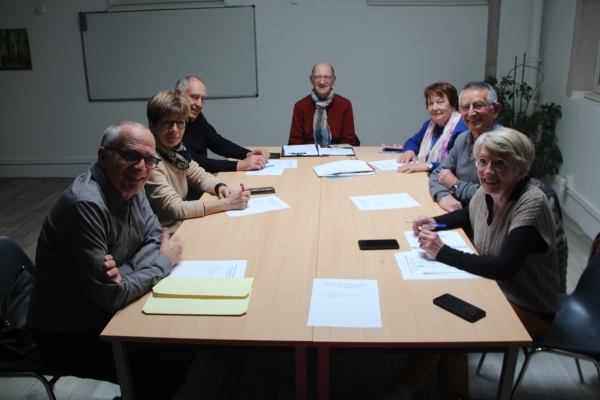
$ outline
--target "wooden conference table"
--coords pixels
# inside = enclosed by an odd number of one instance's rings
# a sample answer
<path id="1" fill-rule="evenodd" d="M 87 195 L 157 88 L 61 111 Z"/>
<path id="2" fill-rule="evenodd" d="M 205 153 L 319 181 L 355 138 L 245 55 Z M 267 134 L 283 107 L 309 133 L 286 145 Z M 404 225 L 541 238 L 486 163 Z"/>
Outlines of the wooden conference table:
<path id="1" fill-rule="evenodd" d="M 433 280 L 403 280 L 394 256 L 398 250 L 360 251 L 356 242 L 360 239 L 397 238 L 402 252 L 410 250 L 403 234 L 412 227 L 406 222 L 421 214 L 433 216 L 444 212 L 430 197 L 426 173 L 399 174 L 394 171 L 383 171 L 376 175 L 331 179 L 317 177 L 311 167 L 346 158 L 342 157 L 298 157 L 298 169 L 286 169 L 282 176 L 246 176 L 244 172 L 219 173 L 219 179 L 235 189 L 242 183 L 247 187 L 274 186 L 278 197 L 292 207 L 282 210 L 233 218 L 224 213 L 185 221 L 175 234 L 185 239 L 184 260 L 248 260 L 246 276 L 255 278 L 248 314 L 238 317 L 146 315 L 141 310 L 149 294 L 116 313 L 102 333 L 102 338 L 113 342 L 123 399 L 133 399 L 126 347 L 131 342 L 295 347 L 296 361 L 296 393 L 298 399 L 306 398 L 306 346 L 318 347 L 319 399 L 327 399 L 329 395 L 329 349 L 337 347 L 366 348 L 479 350 L 506 349 L 497 399 L 509 399 L 519 347 L 531 344 L 531 339 L 495 282 L 487 279 Z M 376 279 L 378 283 L 382 324 L 382 329 L 367 329 L 308 327 L 307 321 L 314 278 L 355 279 Z M 422 207 L 417 208 L 371 211 L 359 211 L 349 197 L 390 193 L 409 193 Z M 444 293 L 451 293 L 486 310 L 487 316 L 473 325 L 433 305 L 432 299 Z M 357 147 L 355 151 L 359 160 L 368 161 L 396 157 L 379 153 L 379 148 Z"/>

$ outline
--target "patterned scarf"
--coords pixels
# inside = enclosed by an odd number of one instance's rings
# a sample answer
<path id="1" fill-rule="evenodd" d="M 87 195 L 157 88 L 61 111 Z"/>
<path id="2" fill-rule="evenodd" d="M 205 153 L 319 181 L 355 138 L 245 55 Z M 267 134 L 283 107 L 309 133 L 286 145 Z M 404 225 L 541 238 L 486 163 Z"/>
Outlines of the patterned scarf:
<path id="1" fill-rule="evenodd" d="M 158 152 L 162 157 L 165 161 L 169 162 L 181 170 L 185 170 L 189 168 L 189 164 L 192 159 L 191 155 L 186 149 L 181 141 L 177 146 L 172 147 L 168 147 L 163 144 L 157 137 L 156 139 L 156 148 Z"/>
<path id="2" fill-rule="evenodd" d="M 315 144 L 328 145 L 331 143 L 331 136 L 329 127 L 327 123 L 327 114 L 326 109 L 330 104 L 334 97 L 333 87 L 325 100 L 320 100 L 314 91 L 310 94 L 316 106 L 313 122 L 313 132 Z"/>
<path id="3" fill-rule="evenodd" d="M 421 144 L 417 160 L 419 162 L 441 162 L 448 154 L 448 145 L 457 124 L 461 117 L 461 114 L 455 111 L 452 114 L 448 122 L 445 126 L 443 132 L 433 147 L 431 146 L 437 125 L 432 119 L 430 122 L 425 133 L 423 141 Z"/>

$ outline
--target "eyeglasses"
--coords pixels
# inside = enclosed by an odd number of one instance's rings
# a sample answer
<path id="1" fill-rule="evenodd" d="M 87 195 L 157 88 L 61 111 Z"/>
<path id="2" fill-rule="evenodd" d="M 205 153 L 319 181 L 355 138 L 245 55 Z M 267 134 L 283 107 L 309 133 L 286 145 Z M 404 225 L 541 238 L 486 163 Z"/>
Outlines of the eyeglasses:
<path id="1" fill-rule="evenodd" d="M 482 101 L 477 101 L 469 105 L 468 103 L 467 103 L 459 105 L 459 111 L 465 113 L 470 111 L 470 110 L 472 106 L 473 110 L 478 112 L 489 106 L 486 102 Z"/>
<path id="2" fill-rule="evenodd" d="M 501 159 L 499 159 L 491 162 L 491 167 L 494 172 L 498 173 L 502 172 L 507 165 L 505 161 Z M 490 163 L 487 159 L 483 158 L 482 158 L 474 162 L 479 170 L 485 170 L 488 166 Z"/>
<path id="3" fill-rule="evenodd" d="M 333 76 L 331 75 L 312 75 L 313 80 L 317 81 L 318 82 L 322 80 L 322 79 L 326 82 L 331 82 L 333 78 Z"/>
<path id="4" fill-rule="evenodd" d="M 165 129 L 170 129 L 173 125 L 175 123 L 179 129 L 185 129 L 186 124 L 186 120 L 182 119 L 174 120 L 166 118 L 160 118 L 162 128 Z"/>
<path id="5" fill-rule="evenodd" d="M 104 146 L 105 149 L 111 150 L 119 153 L 120 157 L 128 164 L 132 165 L 136 165 L 143 159 L 146 167 L 152 169 L 156 167 L 162 159 L 152 156 L 145 156 L 138 152 L 139 151 L 129 149 L 123 150 L 118 149 Z"/>

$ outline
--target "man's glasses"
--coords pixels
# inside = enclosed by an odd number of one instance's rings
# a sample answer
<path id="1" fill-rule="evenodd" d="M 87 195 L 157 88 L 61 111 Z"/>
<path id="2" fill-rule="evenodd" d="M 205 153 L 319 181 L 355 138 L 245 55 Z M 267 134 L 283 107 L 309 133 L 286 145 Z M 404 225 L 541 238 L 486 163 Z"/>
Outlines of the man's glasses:
<path id="1" fill-rule="evenodd" d="M 128 164 L 132 165 L 136 165 L 143 159 L 146 167 L 152 169 L 156 167 L 162 159 L 152 156 L 145 156 L 135 150 L 125 149 L 127 150 L 122 150 L 114 148 L 104 146 L 105 149 L 111 150 L 117 152 L 124 161 Z"/>
<path id="2" fill-rule="evenodd" d="M 459 105 L 459 111 L 464 113 L 469 112 L 470 109 L 473 108 L 473 110 L 478 112 L 489 106 L 486 102 L 482 101 L 477 101 L 469 105 L 468 103 L 467 103 Z"/>
<path id="3" fill-rule="evenodd" d="M 165 129 L 170 129 L 173 125 L 175 123 L 179 129 L 185 129 L 186 124 L 186 120 L 184 119 L 179 119 L 175 120 L 166 118 L 160 118 L 162 128 Z"/>
<path id="4" fill-rule="evenodd" d="M 333 78 L 333 76 L 331 75 L 312 75 L 313 80 L 318 82 L 322 80 L 322 79 L 326 82 L 331 82 Z"/>
<path id="5" fill-rule="evenodd" d="M 491 162 L 484 158 L 482 158 L 474 162 L 479 170 L 485 170 L 488 166 L 490 163 L 491 165 L 492 170 L 498 173 L 502 172 L 507 165 L 505 161 L 501 159 L 497 160 Z"/>

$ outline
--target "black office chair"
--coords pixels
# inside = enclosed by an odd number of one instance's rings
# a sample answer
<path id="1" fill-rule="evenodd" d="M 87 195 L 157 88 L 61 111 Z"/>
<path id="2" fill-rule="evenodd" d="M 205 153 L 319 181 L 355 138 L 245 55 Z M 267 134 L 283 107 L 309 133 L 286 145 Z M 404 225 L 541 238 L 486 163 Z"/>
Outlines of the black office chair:
<path id="1" fill-rule="evenodd" d="M 27 271 L 33 275 L 34 271 L 34 264 L 16 242 L 7 237 L 3 236 L 0 239 L 0 273 L 0 298 L 3 298 L 17 280 L 19 270 L 24 266 Z M 57 400 L 52 389 L 55 383 L 60 377 L 55 375 L 49 382 L 43 375 L 53 375 L 44 369 L 45 368 L 37 351 L 35 351 L 24 359 L 16 360 L 0 360 L 0 377 L 28 377 L 37 379 L 43 384 L 48 396 L 52 400 Z"/>
<path id="2" fill-rule="evenodd" d="M 541 339 L 533 341 L 532 350 L 526 351 L 526 358 L 513 390 L 512 397 L 514 399 L 520 387 L 533 356 L 543 352 L 547 352 L 576 359 L 580 381 L 584 381 L 579 365 L 579 360 L 587 360 L 594 364 L 600 378 L 600 304 L 597 293 L 600 286 L 600 254 L 596 254 L 589 263 L 581 276 L 575 289 L 571 295 L 560 294 L 561 309 L 558 311 L 551 327 Z"/>

